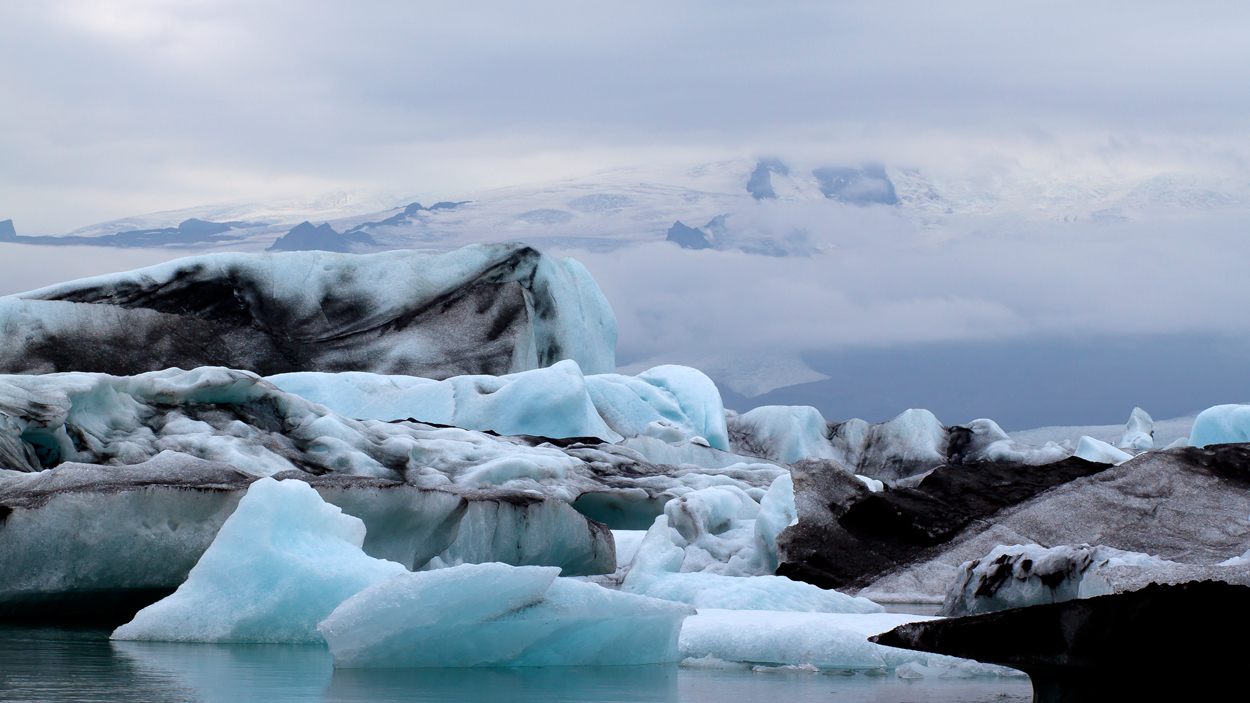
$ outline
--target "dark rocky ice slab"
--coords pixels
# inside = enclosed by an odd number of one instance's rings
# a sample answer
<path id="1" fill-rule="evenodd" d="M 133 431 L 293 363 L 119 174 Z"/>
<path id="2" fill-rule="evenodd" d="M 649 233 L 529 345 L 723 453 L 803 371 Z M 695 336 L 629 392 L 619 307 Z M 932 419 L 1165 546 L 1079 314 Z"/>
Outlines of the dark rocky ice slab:
<path id="1" fill-rule="evenodd" d="M 1206 581 L 1167 585 L 1151 584 L 1137 591 L 949 619 L 910 623 L 870 638 L 878 644 L 979 660 L 1023 670 L 1032 678 L 1036 701 L 1181 700 L 1217 700 L 1228 696 L 1229 681 L 1222 673 L 1238 671 L 1244 664 L 1244 653 L 1235 641 L 1239 625 L 1250 621 L 1250 587 L 1219 582 Z"/>

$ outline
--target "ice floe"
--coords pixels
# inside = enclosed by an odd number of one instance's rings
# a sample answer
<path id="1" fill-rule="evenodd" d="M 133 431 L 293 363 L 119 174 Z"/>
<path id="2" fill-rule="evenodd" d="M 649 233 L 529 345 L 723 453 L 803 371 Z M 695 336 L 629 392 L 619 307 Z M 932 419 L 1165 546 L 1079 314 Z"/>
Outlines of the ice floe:
<path id="1" fill-rule="evenodd" d="M 593 584 L 558 577 L 558 569 L 547 567 L 513 567 L 500 564 L 481 564 L 399 575 L 369 587 L 341 604 L 319 627 L 332 652 L 336 668 L 388 668 L 526 666 L 627 665 L 679 662 L 678 639 L 683 621 L 695 611 L 690 606 L 610 590 Z"/>

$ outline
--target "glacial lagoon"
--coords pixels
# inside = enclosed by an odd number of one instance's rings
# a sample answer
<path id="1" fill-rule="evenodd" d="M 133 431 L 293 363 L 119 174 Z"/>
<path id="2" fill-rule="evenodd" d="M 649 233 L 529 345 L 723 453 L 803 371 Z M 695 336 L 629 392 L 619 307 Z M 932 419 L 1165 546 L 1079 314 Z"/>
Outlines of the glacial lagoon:
<path id="1" fill-rule="evenodd" d="M 110 701 L 129 703 L 236 703 L 255 700 L 267 703 L 315 703 L 461 701 L 491 703 L 540 701 L 544 703 L 657 701 L 726 703 L 776 701 L 788 703 L 898 701 L 1031 701 L 1031 688 L 1027 679 L 901 679 L 896 676 L 841 672 L 816 672 L 768 667 L 716 670 L 683 668 L 678 666 L 506 668 L 484 669 L 334 670 L 326 647 L 311 645 L 222 645 L 108 641 L 109 629 L 0 626 L 0 699 L 8 703 Z"/>

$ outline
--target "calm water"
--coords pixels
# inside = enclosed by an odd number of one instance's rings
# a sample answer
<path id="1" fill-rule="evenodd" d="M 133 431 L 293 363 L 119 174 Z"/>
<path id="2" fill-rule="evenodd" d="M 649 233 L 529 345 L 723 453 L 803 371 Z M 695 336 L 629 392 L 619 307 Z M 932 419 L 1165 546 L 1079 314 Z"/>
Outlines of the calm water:
<path id="1" fill-rule="evenodd" d="M 334 670 L 325 647 L 281 645 L 195 645 L 152 643 L 110 643 L 106 629 L 31 628 L 0 626 L 0 701 L 161 703 L 170 702 L 236 703 L 241 701 L 300 702 L 480 701 L 485 702 L 657 701 L 730 703 L 762 701 L 792 703 L 815 701 L 1031 701 L 1031 688 L 1026 680 L 902 680 L 892 676 L 832 675 L 790 671 L 716 671 L 682 669 L 675 666 L 456 670 Z"/>

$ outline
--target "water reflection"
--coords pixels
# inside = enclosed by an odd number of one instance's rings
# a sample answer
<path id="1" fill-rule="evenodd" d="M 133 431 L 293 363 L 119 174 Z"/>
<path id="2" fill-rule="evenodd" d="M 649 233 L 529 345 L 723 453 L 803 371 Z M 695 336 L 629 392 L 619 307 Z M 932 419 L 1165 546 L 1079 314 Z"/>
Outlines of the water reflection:
<path id="1" fill-rule="evenodd" d="M 692 670 L 669 666 L 487 669 L 335 670 L 325 647 L 286 645 L 197 645 L 166 643 L 108 642 L 108 630 L 0 627 L 0 700 L 24 702 L 119 701 L 126 703 L 231 703 L 251 701 L 312 703 L 459 701 L 486 703 L 648 701 L 683 703 L 743 703 L 770 700 L 804 703 L 833 700 L 860 703 L 875 701 L 1030 701 L 1032 692 L 1026 679 L 904 680 L 891 676 L 840 676 L 789 670 Z"/>

